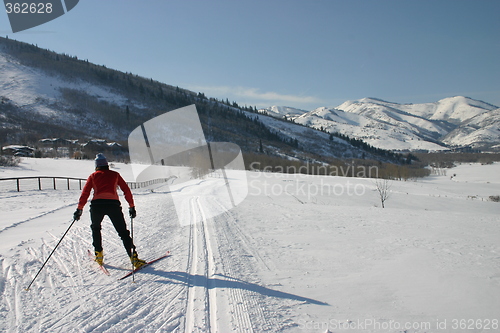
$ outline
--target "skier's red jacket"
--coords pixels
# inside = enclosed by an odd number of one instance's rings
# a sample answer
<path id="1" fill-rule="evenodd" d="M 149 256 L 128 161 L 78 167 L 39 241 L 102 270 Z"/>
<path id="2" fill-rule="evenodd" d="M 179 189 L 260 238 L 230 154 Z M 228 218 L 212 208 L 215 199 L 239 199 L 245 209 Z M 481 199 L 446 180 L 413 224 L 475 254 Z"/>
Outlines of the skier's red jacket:
<path id="1" fill-rule="evenodd" d="M 134 207 L 134 200 L 130 188 L 120 175 L 119 173 L 111 170 L 97 170 L 89 176 L 83 189 L 78 204 L 78 209 L 83 209 L 90 195 L 92 188 L 94 192 L 92 200 L 102 199 L 115 200 L 120 200 L 117 191 L 118 186 L 122 190 L 129 205 L 129 207 Z"/>

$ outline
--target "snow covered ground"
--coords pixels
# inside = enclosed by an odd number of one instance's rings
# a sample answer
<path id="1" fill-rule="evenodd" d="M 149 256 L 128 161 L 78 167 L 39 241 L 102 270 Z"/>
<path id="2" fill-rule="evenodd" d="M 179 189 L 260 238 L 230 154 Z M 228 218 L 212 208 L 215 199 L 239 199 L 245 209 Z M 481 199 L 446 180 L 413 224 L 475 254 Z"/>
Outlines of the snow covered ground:
<path id="1" fill-rule="evenodd" d="M 19 192 L 0 181 L 0 330 L 6 332 L 347 332 L 500 332 L 500 204 L 489 200 L 489 196 L 500 195 L 500 164 L 488 165 L 464 165 L 448 170 L 448 176 L 434 176 L 411 182 L 392 182 L 391 194 L 382 210 L 373 180 L 357 178 L 317 177 L 248 172 L 249 196 L 237 207 L 214 218 L 202 218 L 201 224 L 179 223 L 170 193 L 172 185 L 158 184 L 146 189 L 134 190 L 138 214 L 134 222 L 134 237 L 141 258 L 152 259 L 170 250 L 172 255 L 136 274 L 135 279 L 117 280 L 129 270 L 130 264 L 119 239 L 108 220 L 103 223 L 105 261 L 112 276 L 105 276 L 87 256 L 91 241 L 87 205 L 81 220 L 74 225 L 29 291 L 25 289 L 70 223 L 80 190 L 29 190 Z M 92 161 L 24 159 L 18 168 L 0 168 L 0 178 L 41 175 L 86 178 L 92 171 Z M 220 203 L 211 195 L 216 179 L 208 178 L 194 186 L 179 186 L 176 194 L 185 197 L 186 209 L 203 217 L 220 208 Z M 116 163 L 114 168 L 132 182 L 130 166 Z"/>

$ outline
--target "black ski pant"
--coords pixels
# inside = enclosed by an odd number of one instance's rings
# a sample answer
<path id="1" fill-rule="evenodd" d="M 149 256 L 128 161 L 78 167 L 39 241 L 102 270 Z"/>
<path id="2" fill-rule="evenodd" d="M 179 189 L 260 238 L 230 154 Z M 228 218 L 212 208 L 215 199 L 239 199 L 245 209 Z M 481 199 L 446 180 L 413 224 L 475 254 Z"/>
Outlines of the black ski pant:
<path id="1" fill-rule="evenodd" d="M 114 227 L 121 239 L 129 257 L 130 257 L 135 249 L 129 230 L 127 228 L 123 213 L 122 212 L 122 208 L 119 201 L 111 200 L 105 200 L 110 202 L 109 203 L 104 200 L 101 200 L 97 203 L 92 202 L 90 207 L 91 225 L 93 244 L 95 251 L 102 251 L 103 249 L 102 245 L 101 224 L 105 216 L 109 217 Z"/>

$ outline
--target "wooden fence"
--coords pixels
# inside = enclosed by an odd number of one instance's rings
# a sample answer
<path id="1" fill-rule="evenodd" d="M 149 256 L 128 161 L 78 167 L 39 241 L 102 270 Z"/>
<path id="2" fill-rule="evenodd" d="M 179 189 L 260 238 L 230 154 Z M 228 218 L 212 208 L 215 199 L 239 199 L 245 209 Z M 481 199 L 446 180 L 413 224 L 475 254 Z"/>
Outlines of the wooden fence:
<path id="1" fill-rule="evenodd" d="M 12 191 L 17 190 L 18 193 L 22 190 L 42 190 L 51 189 L 55 190 L 62 189 L 77 189 L 81 190 L 86 179 L 66 177 L 34 176 L 36 177 L 22 177 L 0 178 L 0 191 Z M 170 178 L 161 178 L 143 182 L 127 182 L 127 183 L 131 189 L 137 189 L 149 186 L 155 184 L 167 182 Z"/>
<path id="2" fill-rule="evenodd" d="M 146 187 L 151 185 L 160 183 L 164 183 L 173 178 L 176 178 L 174 177 L 171 177 L 167 178 L 161 178 L 143 182 L 127 182 L 127 183 L 131 189 L 136 189 Z"/>

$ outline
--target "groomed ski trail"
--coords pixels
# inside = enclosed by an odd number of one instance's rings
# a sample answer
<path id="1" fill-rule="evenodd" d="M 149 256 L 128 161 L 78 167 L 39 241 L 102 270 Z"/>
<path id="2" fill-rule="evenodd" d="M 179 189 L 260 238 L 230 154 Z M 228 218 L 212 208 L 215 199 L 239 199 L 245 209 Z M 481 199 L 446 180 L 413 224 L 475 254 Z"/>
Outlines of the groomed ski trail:
<path id="1" fill-rule="evenodd" d="M 195 223 L 190 221 L 189 251 L 187 267 L 186 270 L 189 274 L 189 281 L 188 285 L 185 324 L 185 332 L 217 332 L 217 303 L 214 286 L 212 280 L 214 272 L 214 258 L 207 226 L 207 222 L 203 212 L 203 208 L 199 205 L 199 198 L 195 197 L 190 200 L 190 207 L 193 220 L 199 214 L 201 218 L 201 223 Z"/>
<path id="2" fill-rule="evenodd" d="M 276 314 L 268 310 L 266 304 L 266 296 L 258 293 L 257 289 L 261 288 L 256 273 L 256 269 L 270 270 L 238 227 L 235 218 L 232 213 L 227 211 L 216 217 L 207 219 L 206 216 L 216 211 L 221 211 L 222 205 L 214 197 L 206 196 L 197 196 L 189 199 L 189 207 L 193 221 L 201 222 L 189 224 L 189 236 L 190 240 L 188 262 L 186 269 L 190 276 L 186 307 L 185 332 L 271 332 L 277 329 L 278 325 Z"/>

